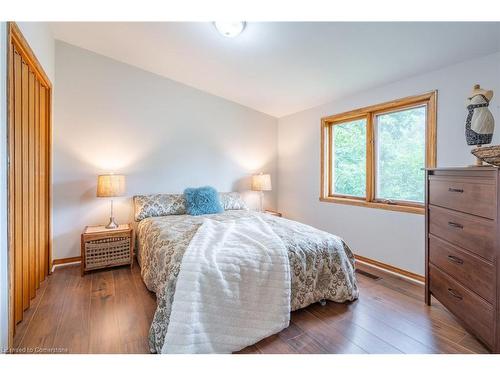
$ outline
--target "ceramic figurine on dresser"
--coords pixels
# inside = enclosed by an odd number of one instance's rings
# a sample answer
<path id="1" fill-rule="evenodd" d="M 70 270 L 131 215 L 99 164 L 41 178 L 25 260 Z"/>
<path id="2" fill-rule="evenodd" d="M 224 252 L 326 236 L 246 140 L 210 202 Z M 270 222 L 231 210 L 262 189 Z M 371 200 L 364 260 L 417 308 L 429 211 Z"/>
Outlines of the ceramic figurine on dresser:
<path id="1" fill-rule="evenodd" d="M 477 159 L 477 165 L 482 165 L 482 160 L 479 155 L 476 155 L 476 151 L 483 145 L 491 143 L 494 130 L 494 119 L 492 114 L 488 107 L 493 95 L 493 91 L 482 89 L 478 83 L 473 88 L 471 95 L 467 100 L 467 114 L 465 128 L 466 141 L 469 146 L 477 146 L 477 148 L 471 151 L 474 155 L 479 156 Z"/>

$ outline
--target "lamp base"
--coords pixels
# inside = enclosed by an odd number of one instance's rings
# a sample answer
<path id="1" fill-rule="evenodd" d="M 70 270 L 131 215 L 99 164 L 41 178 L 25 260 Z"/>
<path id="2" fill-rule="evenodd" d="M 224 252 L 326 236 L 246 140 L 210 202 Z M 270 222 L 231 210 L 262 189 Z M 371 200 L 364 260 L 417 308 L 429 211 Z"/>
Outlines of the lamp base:
<path id="1" fill-rule="evenodd" d="M 114 218 L 115 217 L 110 217 L 110 221 L 109 222 L 105 227 L 107 229 L 114 229 L 118 228 L 119 225 L 116 222 Z"/>

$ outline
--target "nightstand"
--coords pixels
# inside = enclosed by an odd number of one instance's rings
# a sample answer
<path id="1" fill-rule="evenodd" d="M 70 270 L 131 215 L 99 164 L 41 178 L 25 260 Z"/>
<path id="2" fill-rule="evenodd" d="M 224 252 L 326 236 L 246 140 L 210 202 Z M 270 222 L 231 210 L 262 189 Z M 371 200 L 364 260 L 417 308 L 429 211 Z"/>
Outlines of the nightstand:
<path id="1" fill-rule="evenodd" d="M 124 224 L 115 229 L 106 229 L 105 226 L 87 226 L 81 236 L 81 271 L 82 277 L 87 271 L 124 265 L 129 265 L 133 268 L 134 233 L 130 224 Z"/>
<path id="2" fill-rule="evenodd" d="M 265 210 L 264 212 L 267 214 L 275 216 L 282 217 L 282 214 L 279 212 L 274 211 L 270 210 Z"/>

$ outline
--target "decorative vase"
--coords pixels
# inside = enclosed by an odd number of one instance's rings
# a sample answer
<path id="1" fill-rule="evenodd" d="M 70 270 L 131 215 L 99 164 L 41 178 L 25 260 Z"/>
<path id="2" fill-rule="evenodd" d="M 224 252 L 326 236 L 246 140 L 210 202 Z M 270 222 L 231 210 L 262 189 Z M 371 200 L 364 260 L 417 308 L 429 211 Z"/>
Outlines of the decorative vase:
<path id="1" fill-rule="evenodd" d="M 477 145 L 479 148 L 481 145 L 491 143 L 494 130 L 494 119 L 488 107 L 493 95 L 493 91 L 481 89 L 480 85 L 476 84 L 473 89 L 471 96 L 467 99 L 467 108 L 468 112 L 465 125 L 465 131 L 466 141 L 468 145 Z M 477 164 L 478 166 L 482 165 L 482 160 L 477 157 Z"/>

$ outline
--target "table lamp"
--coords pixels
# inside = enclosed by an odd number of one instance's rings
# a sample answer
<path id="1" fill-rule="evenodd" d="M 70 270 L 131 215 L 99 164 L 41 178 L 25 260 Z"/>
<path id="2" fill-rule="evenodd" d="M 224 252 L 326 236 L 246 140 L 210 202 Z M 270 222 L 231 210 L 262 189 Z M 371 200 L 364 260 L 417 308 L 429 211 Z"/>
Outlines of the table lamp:
<path id="1" fill-rule="evenodd" d="M 97 183 L 97 197 L 108 197 L 110 198 L 122 196 L 125 194 L 125 175 L 105 174 L 107 175 L 99 175 Z M 108 229 L 114 229 L 119 227 L 115 220 L 113 214 L 113 199 L 111 199 L 111 211 L 109 223 L 106 227 Z"/>
<path id="2" fill-rule="evenodd" d="M 261 174 L 253 175 L 252 178 L 252 187 L 251 187 L 253 191 L 259 191 L 260 193 L 260 211 L 262 212 L 264 211 L 263 206 L 263 192 L 266 191 L 271 191 L 272 189 L 271 180 L 271 176 L 268 174 L 259 173 Z"/>

